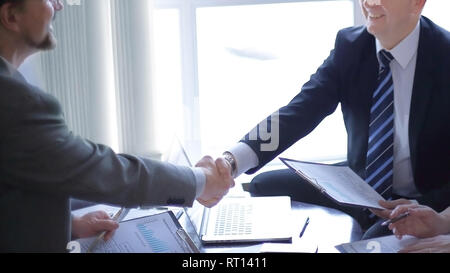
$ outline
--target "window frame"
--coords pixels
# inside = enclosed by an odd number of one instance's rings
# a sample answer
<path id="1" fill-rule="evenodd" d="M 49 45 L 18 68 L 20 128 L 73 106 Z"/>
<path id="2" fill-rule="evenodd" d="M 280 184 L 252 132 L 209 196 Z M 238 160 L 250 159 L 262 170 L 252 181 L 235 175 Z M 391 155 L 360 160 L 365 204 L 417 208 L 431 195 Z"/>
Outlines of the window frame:
<path id="1" fill-rule="evenodd" d="M 184 116 L 183 125 L 184 123 L 184 141 L 189 143 L 190 152 L 194 158 L 201 158 L 201 131 L 200 110 L 198 57 L 197 36 L 197 9 L 204 7 L 238 6 L 241 5 L 258 5 L 284 3 L 313 2 L 318 1 L 324 2 L 339 1 L 349 1 L 347 0 L 154 0 L 154 9 L 178 9 L 180 16 L 180 48 L 181 64 L 182 102 L 185 107 L 191 110 L 191 115 Z M 359 0 L 352 0 L 354 5 L 354 19 L 355 25 L 359 25 L 364 24 L 364 17 L 360 11 Z"/>

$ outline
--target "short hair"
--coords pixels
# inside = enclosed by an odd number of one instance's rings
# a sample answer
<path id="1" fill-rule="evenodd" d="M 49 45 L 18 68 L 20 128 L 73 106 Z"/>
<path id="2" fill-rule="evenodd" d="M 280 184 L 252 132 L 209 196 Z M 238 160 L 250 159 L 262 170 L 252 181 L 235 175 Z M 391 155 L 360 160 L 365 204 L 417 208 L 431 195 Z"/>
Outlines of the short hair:
<path id="1" fill-rule="evenodd" d="M 4 5 L 2 4 L 11 3 L 17 4 L 21 4 L 26 0 L 0 0 L 0 7 Z"/>

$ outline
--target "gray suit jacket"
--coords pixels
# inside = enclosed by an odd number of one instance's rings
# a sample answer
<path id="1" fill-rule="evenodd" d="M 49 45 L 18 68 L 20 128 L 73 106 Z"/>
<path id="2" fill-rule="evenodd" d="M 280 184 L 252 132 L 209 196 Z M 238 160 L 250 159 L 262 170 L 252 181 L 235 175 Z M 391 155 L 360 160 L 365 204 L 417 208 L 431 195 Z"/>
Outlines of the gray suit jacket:
<path id="1" fill-rule="evenodd" d="M 60 105 L 54 97 L 28 84 L 18 72 L 9 70 L 7 64 L 0 59 L 0 214 L 2 218 L 0 222 L 0 252 L 64 252 L 71 237 L 70 198 L 72 197 L 85 200 L 133 207 L 141 205 L 164 205 L 191 206 L 195 198 L 196 183 L 194 174 L 189 168 L 177 166 L 149 159 L 123 154 L 116 154 L 107 146 L 96 144 L 75 135 L 67 128 Z"/>

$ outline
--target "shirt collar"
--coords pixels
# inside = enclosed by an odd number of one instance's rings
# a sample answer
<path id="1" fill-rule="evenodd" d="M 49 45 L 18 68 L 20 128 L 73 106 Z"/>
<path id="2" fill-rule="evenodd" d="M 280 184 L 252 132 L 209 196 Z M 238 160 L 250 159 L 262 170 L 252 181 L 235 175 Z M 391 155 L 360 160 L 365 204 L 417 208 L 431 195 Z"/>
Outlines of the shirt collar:
<path id="1" fill-rule="evenodd" d="M 414 30 L 394 48 L 388 51 L 392 54 L 396 61 L 400 64 L 403 69 L 405 69 L 412 59 L 417 52 L 419 43 L 420 31 L 420 20 L 419 20 Z M 379 52 L 384 49 L 378 39 L 376 39 L 376 44 L 377 58 Z"/>

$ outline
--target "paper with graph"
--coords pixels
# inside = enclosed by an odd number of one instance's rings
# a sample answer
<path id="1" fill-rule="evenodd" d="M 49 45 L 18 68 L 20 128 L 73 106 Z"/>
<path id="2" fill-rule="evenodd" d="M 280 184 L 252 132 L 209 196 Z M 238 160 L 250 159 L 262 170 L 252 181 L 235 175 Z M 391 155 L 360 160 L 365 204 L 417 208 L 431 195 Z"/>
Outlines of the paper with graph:
<path id="1" fill-rule="evenodd" d="M 197 252 L 193 245 L 172 212 L 168 211 L 163 213 L 121 222 L 112 239 L 107 242 L 102 242 L 97 245 L 93 252 L 98 253 L 188 253 Z M 81 252 L 85 253 L 94 241 L 96 237 L 76 240 L 81 244 Z"/>
<path id="2" fill-rule="evenodd" d="M 280 158 L 282 162 L 304 179 L 313 185 L 325 195 L 342 205 L 354 206 L 367 208 L 384 209 L 377 202 L 385 199 L 347 166 L 338 166 L 292 160 L 293 159 Z"/>

